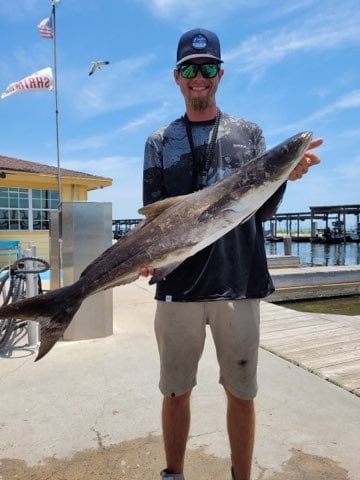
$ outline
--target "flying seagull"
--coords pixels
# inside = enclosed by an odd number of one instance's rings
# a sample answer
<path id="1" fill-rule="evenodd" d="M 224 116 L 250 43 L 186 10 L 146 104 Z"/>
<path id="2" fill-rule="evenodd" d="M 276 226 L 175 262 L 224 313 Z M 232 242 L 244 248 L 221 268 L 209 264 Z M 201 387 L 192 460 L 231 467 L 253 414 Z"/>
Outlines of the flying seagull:
<path id="1" fill-rule="evenodd" d="M 97 69 L 104 65 L 110 64 L 109 63 L 109 61 L 104 61 L 105 60 L 101 61 L 96 61 L 92 62 L 92 65 L 89 72 L 89 75 L 92 75 L 96 70 Z"/>

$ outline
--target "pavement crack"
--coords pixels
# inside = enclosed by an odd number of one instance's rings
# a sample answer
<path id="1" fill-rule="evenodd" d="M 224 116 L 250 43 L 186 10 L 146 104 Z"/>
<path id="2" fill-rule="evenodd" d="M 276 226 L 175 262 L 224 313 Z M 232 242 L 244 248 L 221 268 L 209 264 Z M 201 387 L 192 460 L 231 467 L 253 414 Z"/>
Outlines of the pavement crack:
<path id="1" fill-rule="evenodd" d="M 97 443 L 99 448 L 104 449 L 105 447 L 103 442 L 103 438 L 100 432 L 93 427 L 91 430 L 96 434 Z"/>

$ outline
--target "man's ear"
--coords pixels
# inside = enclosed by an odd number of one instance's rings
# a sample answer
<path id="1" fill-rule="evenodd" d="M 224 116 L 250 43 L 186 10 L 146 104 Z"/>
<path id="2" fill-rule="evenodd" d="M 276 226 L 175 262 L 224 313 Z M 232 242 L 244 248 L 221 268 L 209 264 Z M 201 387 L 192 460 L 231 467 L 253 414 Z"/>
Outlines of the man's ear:
<path id="1" fill-rule="evenodd" d="M 176 69 L 174 69 L 173 72 L 174 78 L 176 83 L 179 84 L 179 75 L 180 75 L 178 70 Z"/>

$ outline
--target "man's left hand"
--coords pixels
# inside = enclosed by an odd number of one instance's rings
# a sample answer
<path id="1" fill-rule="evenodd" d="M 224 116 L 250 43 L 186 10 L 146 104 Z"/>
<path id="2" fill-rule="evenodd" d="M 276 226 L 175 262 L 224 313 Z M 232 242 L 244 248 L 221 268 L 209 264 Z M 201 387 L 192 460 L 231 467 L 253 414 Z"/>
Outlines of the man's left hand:
<path id="1" fill-rule="evenodd" d="M 290 180 L 296 180 L 301 178 L 305 174 L 306 174 L 311 166 L 316 165 L 320 163 L 320 159 L 317 154 L 308 150 L 316 148 L 324 143 L 322 138 L 318 138 L 311 141 L 308 148 L 303 157 L 298 164 L 290 174 L 288 178 Z"/>

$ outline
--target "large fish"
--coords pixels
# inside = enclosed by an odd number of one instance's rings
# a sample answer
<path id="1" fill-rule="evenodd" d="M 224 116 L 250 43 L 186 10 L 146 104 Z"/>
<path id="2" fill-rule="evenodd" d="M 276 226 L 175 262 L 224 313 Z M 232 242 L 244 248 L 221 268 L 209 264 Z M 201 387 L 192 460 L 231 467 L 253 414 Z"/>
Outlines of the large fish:
<path id="1" fill-rule="evenodd" d="M 57 340 L 61 337 L 85 298 L 100 291 L 129 283 L 137 279 L 141 267 L 152 265 L 156 270 L 149 283 L 156 283 L 165 277 L 187 258 L 198 252 L 218 239 L 238 225 L 244 222 L 260 208 L 264 203 L 287 179 L 290 173 L 300 160 L 308 147 L 312 136 L 312 132 L 304 132 L 294 136 L 246 163 L 233 173 L 205 189 L 187 195 L 168 198 L 147 206 L 138 211 L 147 217 L 118 242 L 106 250 L 85 268 L 78 280 L 72 284 L 38 296 L 18 301 L 0 308 L 0 318 L 16 318 L 40 321 L 41 330 L 41 340 L 36 360 L 40 359 L 53 347 Z"/>

